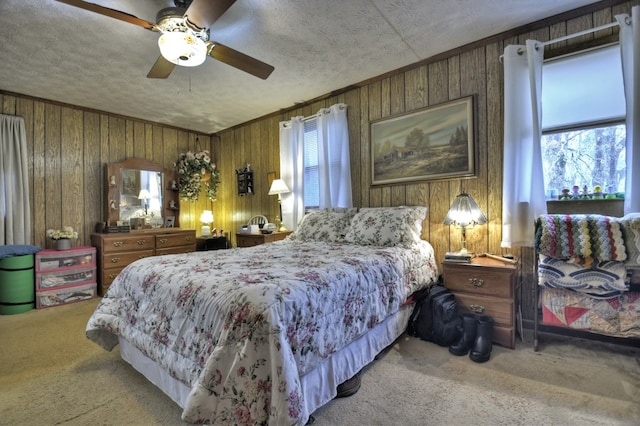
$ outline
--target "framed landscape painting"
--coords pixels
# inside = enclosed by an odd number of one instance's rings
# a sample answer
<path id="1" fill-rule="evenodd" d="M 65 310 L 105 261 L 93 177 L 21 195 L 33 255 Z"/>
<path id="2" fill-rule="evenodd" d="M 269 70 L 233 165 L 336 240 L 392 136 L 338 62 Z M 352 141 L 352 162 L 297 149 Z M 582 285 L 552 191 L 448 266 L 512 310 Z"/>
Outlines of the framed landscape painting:
<path id="1" fill-rule="evenodd" d="M 474 176 L 476 159 L 473 120 L 473 97 L 470 96 L 401 115 L 378 120 L 371 122 L 371 145 L 372 185 L 386 184 L 403 182 Z"/>

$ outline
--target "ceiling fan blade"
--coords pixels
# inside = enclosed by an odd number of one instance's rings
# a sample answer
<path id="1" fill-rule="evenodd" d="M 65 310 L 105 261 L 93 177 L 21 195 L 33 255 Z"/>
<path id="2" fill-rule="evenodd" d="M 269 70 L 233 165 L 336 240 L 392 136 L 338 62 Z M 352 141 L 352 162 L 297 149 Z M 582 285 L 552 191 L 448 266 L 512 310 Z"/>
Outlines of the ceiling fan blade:
<path id="1" fill-rule="evenodd" d="M 147 75 L 147 79 L 148 78 L 166 79 L 170 75 L 174 68 L 175 64 L 167 60 L 161 55 L 160 55 Z"/>
<path id="2" fill-rule="evenodd" d="M 268 78 L 273 71 L 274 67 L 259 60 L 249 56 L 231 48 L 216 42 L 210 41 L 209 44 L 210 56 L 215 59 L 260 78 L 264 80 Z"/>
<path id="3" fill-rule="evenodd" d="M 218 0 L 214 1 L 210 0 L 193 0 L 185 14 L 189 22 L 201 30 L 209 29 L 213 23 L 219 19 L 235 2 L 237 0 Z"/>
<path id="4" fill-rule="evenodd" d="M 130 14 L 102 6 L 96 4 L 78 0 L 56 0 L 56 1 L 80 8 L 86 10 L 110 17 L 145 28 L 146 30 L 157 31 L 156 24 L 136 17 Z"/>

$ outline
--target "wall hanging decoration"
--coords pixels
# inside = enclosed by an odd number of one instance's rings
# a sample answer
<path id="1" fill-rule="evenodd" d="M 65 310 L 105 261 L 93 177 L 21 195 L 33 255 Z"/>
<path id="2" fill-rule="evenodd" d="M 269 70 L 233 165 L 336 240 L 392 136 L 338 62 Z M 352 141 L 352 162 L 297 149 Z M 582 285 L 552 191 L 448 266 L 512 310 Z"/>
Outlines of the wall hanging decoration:
<path id="1" fill-rule="evenodd" d="M 174 163 L 178 176 L 178 189 L 181 199 L 192 201 L 198 201 L 203 182 L 205 185 L 207 199 L 215 200 L 217 193 L 217 187 L 220 181 L 219 176 L 219 171 L 216 166 L 212 161 L 207 150 L 194 153 L 191 150 L 186 153 L 181 153 L 178 160 Z"/>
<path id="2" fill-rule="evenodd" d="M 372 185 L 469 176 L 475 176 L 475 161 L 476 157 L 474 141 L 473 110 L 473 97 L 470 96 L 401 115 L 378 120 L 371 122 L 371 149 Z"/>

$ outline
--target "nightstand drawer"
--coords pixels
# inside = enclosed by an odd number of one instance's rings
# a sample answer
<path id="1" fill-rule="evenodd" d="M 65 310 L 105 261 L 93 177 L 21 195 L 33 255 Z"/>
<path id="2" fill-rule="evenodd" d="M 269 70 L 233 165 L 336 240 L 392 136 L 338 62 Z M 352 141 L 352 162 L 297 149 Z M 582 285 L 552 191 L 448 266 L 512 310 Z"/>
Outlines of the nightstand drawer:
<path id="1" fill-rule="evenodd" d="M 261 237 L 253 237 L 237 234 L 236 235 L 236 239 L 238 248 L 239 247 L 250 247 L 259 245 L 264 244 L 264 239 Z"/>
<path id="2" fill-rule="evenodd" d="M 453 265 L 447 264 L 445 268 L 445 273 L 446 287 L 454 291 L 464 292 L 504 298 L 512 298 L 513 287 L 511 284 L 511 276 L 513 271 L 509 269 L 505 270 L 498 270 L 493 268 L 481 267 L 475 267 L 467 265 Z"/>
<path id="3" fill-rule="evenodd" d="M 464 293 L 453 293 L 458 303 L 459 314 L 470 313 L 489 316 L 493 318 L 496 325 L 501 325 L 509 327 L 513 326 L 514 301 L 491 297 L 477 296 Z"/>

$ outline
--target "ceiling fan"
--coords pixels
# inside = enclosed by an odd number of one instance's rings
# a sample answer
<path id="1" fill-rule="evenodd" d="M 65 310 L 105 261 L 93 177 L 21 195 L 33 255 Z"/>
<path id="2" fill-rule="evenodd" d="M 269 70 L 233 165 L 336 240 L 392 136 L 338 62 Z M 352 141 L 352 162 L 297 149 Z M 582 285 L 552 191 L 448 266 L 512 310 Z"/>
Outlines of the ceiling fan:
<path id="1" fill-rule="evenodd" d="M 164 8 L 158 12 L 155 23 L 144 20 L 130 14 L 92 3 L 79 0 L 56 0 L 63 3 L 113 18 L 136 25 L 151 31 L 161 33 L 158 43 L 161 54 L 147 75 L 148 78 L 167 78 L 171 73 L 176 65 L 187 66 L 197 66 L 204 62 L 208 56 L 262 79 L 267 79 L 274 69 L 273 66 L 209 39 L 209 27 L 226 12 L 236 0 L 174 0 L 175 7 Z"/>

